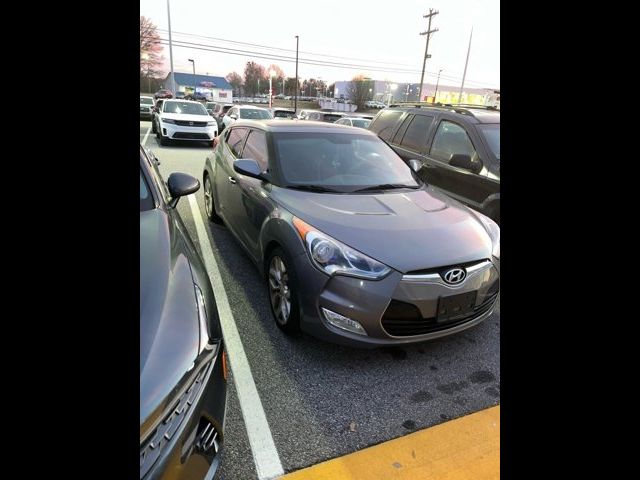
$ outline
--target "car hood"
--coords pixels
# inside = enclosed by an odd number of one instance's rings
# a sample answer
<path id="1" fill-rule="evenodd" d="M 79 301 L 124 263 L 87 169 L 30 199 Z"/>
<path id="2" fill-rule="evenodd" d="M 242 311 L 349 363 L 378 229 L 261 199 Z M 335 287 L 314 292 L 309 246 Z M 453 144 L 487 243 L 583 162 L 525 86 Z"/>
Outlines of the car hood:
<path id="1" fill-rule="evenodd" d="M 477 215 L 470 209 L 428 187 L 418 190 L 389 191 L 385 193 L 365 194 L 339 194 L 317 193 L 274 187 L 271 193 L 273 199 L 296 216 L 325 233 L 355 249 L 403 273 L 469 262 L 491 257 L 492 239 Z"/>
<path id="2" fill-rule="evenodd" d="M 157 209 L 140 213 L 140 425 L 156 410 L 162 410 L 173 389 L 180 385 L 182 379 L 192 367 L 198 353 L 200 332 L 196 300 L 191 268 L 187 255 L 188 250 L 180 232 L 165 211 Z"/>
<path id="3" fill-rule="evenodd" d="M 173 113 L 161 113 L 161 119 L 179 120 L 184 121 L 204 122 L 211 121 L 210 115 L 181 114 Z"/>

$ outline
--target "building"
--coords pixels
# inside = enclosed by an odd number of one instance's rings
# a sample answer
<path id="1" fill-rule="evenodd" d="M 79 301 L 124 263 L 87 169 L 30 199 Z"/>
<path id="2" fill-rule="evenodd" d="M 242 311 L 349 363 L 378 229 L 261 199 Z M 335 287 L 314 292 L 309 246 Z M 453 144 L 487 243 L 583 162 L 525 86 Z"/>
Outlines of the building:
<path id="1" fill-rule="evenodd" d="M 183 92 L 186 94 L 192 94 L 195 87 L 195 92 L 202 93 L 214 101 L 228 102 L 231 103 L 233 98 L 233 93 L 232 86 L 222 77 L 175 72 L 174 74 L 175 86 L 175 92 Z M 171 74 L 169 73 L 165 79 L 162 88 L 166 88 L 171 90 Z"/>
<path id="2" fill-rule="evenodd" d="M 439 84 L 436 93 L 436 84 L 425 83 L 423 89 L 423 101 L 434 101 L 432 96 L 436 95 L 435 102 L 448 103 L 460 103 L 482 105 L 495 105 L 497 96 L 497 103 L 499 107 L 499 90 L 479 88 L 464 88 L 461 102 L 458 102 L 460 86 L 454 86 Z M 368 100 L 377 100 L 385 103 L 406 102 L 419 102 L 419 83 L 396 83 L 389 81 L 369 80 L 369 95 Z M 351 81 L 335 81 L 334 97 L 350 99 Z"/>

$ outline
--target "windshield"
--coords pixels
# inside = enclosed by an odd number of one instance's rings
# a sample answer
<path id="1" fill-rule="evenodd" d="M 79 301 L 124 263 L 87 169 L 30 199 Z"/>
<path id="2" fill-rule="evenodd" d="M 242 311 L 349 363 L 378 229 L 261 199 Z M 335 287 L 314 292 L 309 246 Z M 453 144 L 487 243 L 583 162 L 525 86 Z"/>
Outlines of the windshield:
<path id="1" fill-rule="evenodd" d="M 143 174 L 142 169 L 140 172 L 140 211 L 144 211 L 151 210 L 155 208 L 154 201 L 152 197 Z"/>
<path id="2" fill-rule="evenodd" d="M 274 117 L 279 118 L 291 118 L 294 114 L 293 112 L 281 110 L 276 110 L 274 113 Z"/>
<path id="3" fill-rule="evenodd" d="M 208 115 L 208 113 L 202 104 L 198 104 L 185 102 L 166 102 L 164 110 L 165 113 L 190 114 L 195 115 Z"/>
<path id="4" fill-rule="evenodd" d="M 490 149 L 497 159 L 500 160 L 500 124 L 479 124 L 478 127 L 485 139 Z"/>
<path id="5" fill-rule="evenodd" d="M 311 185 L 325 187 L 342 192 L 352 192 L 363 188 L 386 184 L 397 184 L 415 188 L 420 185 L 413 175 L 411 170 L 393 150 L 375 136 L 327 132 L 319 133 L 295 132 L 278 132 L 273 134 L 273 140 L 276 160 L 283 177 L 289 186 Z"/>
<path id="6" fill-rule="evenodd" d="M 257 120 L 266 119 L 271 119 L 272 117 L 269 111 L 257 109 L 240 109 L 240 119 L 253 119 Z"/>
<path id="7" fill-rule="evenodd" d="M 142 104 L 153 105 L 154 103 L 152 98 L 146 97 L 140 97 L 140 104 Z"/>

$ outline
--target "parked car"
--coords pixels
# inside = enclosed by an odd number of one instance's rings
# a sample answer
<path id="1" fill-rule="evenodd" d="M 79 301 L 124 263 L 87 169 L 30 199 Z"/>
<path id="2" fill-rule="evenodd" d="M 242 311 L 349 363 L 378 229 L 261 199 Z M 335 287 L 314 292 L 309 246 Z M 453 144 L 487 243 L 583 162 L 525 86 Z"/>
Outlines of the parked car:
<path id="1" fill-rule="evenodd" d="M 500 224 L 500 112 L 492 108 L 451 106 L 433 107 L 414 107 L 406 106 L 389 108 L 378 113 L 369 128 L 392 147 L 404 160 L 417 159 L 423 166 L 419 173 L 423 180 L 450 196 L 481 212 Z"/>
<path id="2" fill-rule="evenodd" d="M 177 91 L 179 92 L 176 92 L 175 97 L 177 99 L 186 99 L 186 95 L 185 92 L 181 91 Z"/>
<path id="3" fill-rule="evenodd" d="M 212 117 L 215 118 L 218 126 L 218 130 L 220 133 L 224 129 L 224 125 L 222 121 L 223 117 L 228 111 L 228 110 L 234 106 L 233 103 L 212 102 L 208 102 L 205 106 L 209 112 Z"/>
<path id="4" fill-rule="evenodd" d="M 251 106 L 232 106 L 222 118 L 223 128 L 226 128 L 240 119 L 263 120 L 273 119 L 273 116 L 269 110 L 261 107 Z"/>
<path id="5" fill-rule="evenodd" d="M 161 99 L 169 99 L 173 98 L 173 94 L 170 90 L 166 89 L 161 89 L 154 94 L 154 100 Z"/>
<path id="6" fill-rule="evenodd" d="M 366 129 L 372 121 L 364 118 L 354 117 L 343 117 L 335 122 L 336 124 L 343 125 L 352 126 Z"/>
<path id="7" fill-rule="evenodd" d="M 311 109 L 302 109 L 297 116 L 297 118 L 302 120 L 306 120 L 308 116 L 311 112 L 315 112 L 319 110 Z"/>
<path id="8" fill-rule="evenodd" d="M 198 190 L 200 185 L 197 179 L 183 173 L 172 173 L 165 184 L 157 167 L 157 160 L 152 153 L 140 148 L 140 479 L 168 478 L 186 480 L 213 478 L 220 464 L 224 435 L 227 382 L 227 363 L 222 332 L 213 291 L 204 265 L 176 208 L 179 199 Z"/>
<path id="9" fill-rule="evenodd" d="M 500 252 L 500 230 L 494 221 L 426 185 L 408 165 L 392 149 L 370 131 L 316 122 L 238 121 L 219 138 L 211 156 L 206 159 L 203 175 L 206 214 L 213 222 L 223 222 L 256 265 L 265 282 L 276 326 L 288 333 L 301 330 L 320 338 L 348 345 L 379 346 L 418 342 L 455 333 L 479 323 L 492 314 L 499 292 Z"/>
<path id="10" fill-rule="evenodd" d="M 157 111 L 154 117 L 154 121 L 152 125 L 152 130 L 156 135 L 160 145 L 167 145 L 173 140 L 205 141 L 212 145 L 214 140 L 218 133 L 217 122 L 208 113 L 204 106 L 199 102 L 184 100 L 164 100 L 161 107 L 157 107 Z"/>
<path id="11" fill-rule="evenodd" d="M 153 117 L 153 112 L 152 110 L 154 106 L 154 101 L 153 97 L 145 96 L 140 95 L 140 119 L 151 120 Z"/>
<path id="12" fill-rule="evenodd" d="M 271 108 L 271 111 L 273 118 L 278 118 L 289 119 L 296 118 L 295 111 L 295 110 L 291 108 L 275 107 L 276 108 Z"/>

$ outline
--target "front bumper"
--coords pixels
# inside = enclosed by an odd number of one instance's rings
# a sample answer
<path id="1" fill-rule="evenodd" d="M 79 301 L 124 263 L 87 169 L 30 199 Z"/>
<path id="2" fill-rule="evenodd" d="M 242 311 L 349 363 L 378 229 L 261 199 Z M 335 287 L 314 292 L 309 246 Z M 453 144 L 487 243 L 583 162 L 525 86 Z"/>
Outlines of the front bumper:
<path id="1" fill-rule="evenodd" d="M 141 473 L 140 478 L 146 480 L 179 480 L 212 479 L 219 467 L 224 440 L 224 423 L 226 408 L 226 391 L 227 385 L 223 375 L 223 345 L 221 344 L 206 373 L 201 380 L 203 384 L 202 389 L 191 405 L 183 411 L 186 416 L 175 431 L 164 421 L 158 425 L 157 431 L 141 443 Z M 176 411 L 185 408 L 181 400 L 176 407 Z M 155 443 L 153 449 L 149 444 L 151 440 Z M 151 466 L 143 464 L 147 460 Z M 184 394 L 189 395 L 190 388 Z M 208 443 L 204 443 L 203 434 Z M 170 437 L 166 439 L 164 432 Z M 177 411 L 173 417 L 178 417 Z M 149 454 L 149 459 L 143 458 Z M 215 445 L 212 444 L 215 436 Z"/>
<path id="2" fill-rule="evenodd" d="M 415 343 L 433 339 L 456 333 L 480 323 L 492 314 L 499 294 L 499 259 L 482 260 L 466 268 L 469 274 L 461 284 L 454 286 L 446 284 L 438 272 L 427 272 L 420 275 L 404 275 L 395 271 L 379 281 L 373 281 L 338 275 L 330 277 L 315 268 L 305 253 L 295 257 L 294 262 L 300 283 L 301 329 L 318 338 L 342 345 L 371 347 Z M 467 293 L 473 298 L 473 309 L 458 316 L 442 320 L 438 316 L 439 299 Z M 320 311 L 322 307 L 356 321 L 363 327 L 367 335 L 356 334 L 331 325 Z"/>
<path id="3" fill-rule="evenodd" d="M 192 127 L 166 123 L 162 122 L 162 135 L 173 140 L 211 141 L 214 140 L 218 133 L 217 125 L 202 127 Z"/>

